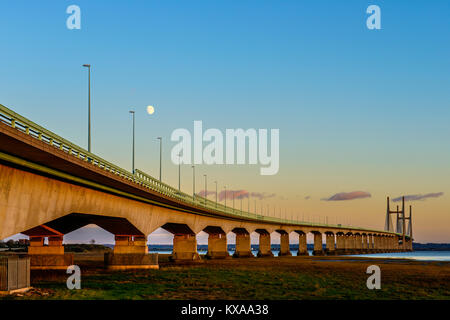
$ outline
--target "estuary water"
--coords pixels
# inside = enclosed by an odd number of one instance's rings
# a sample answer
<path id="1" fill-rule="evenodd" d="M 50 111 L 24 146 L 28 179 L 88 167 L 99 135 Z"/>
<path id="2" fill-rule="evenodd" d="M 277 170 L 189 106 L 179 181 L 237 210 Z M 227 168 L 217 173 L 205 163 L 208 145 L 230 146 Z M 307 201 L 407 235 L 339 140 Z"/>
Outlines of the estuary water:
<path id="1" fill-rule="evenodd" d="M 389 258 L 394 259 L 408 259 L 424 261 L 450 261 L 450 251 L 415 251 L 411 252 L 389 253 L 366 254 L 360 255 L 352 255 L 358 257 Z"/>
<path id="2" fill-rule="evenodd" d="M 354 257 L 379 258 L 402 259 L 408 259 L 424 261 L 450 261 L 450 251 L 416 251 L 412 252 L 390 253 L 365 254 L 359 255 L 350 255 Z M 151 250 L 148 252 L 163 254 L 170 254 L 172 251 Z M 198 250 L 199 254 L 203 255 L 208 252 L 205 250 Z M 297 250 L 291 250 L 292 256 L 297 256 Z M 277 256 L 279 252 L 278 250 L 272 250 L 274 256 Z M 252 252 L 256 257 L 257 253 L 257 250 L 252 250 Z M 229 254 L 232 255 L 235 251 L 229 251 Z M 312 251 L 308 250 L 309 254 L 312 255 Z"/>

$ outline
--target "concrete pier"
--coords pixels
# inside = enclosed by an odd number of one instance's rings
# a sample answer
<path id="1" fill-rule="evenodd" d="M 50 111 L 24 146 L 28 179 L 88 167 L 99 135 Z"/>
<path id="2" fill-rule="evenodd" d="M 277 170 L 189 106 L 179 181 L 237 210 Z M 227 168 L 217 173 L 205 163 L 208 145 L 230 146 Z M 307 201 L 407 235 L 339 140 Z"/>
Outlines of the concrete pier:
<path id="1" fill-rule="evenodd" d="M 346 254 L 346 245 L 345 240 L 346 242 L 345 234 L 341 232 L 337 232 L 336 235 L 336 251 L 335 251 L 337 255 L 342 255 Z"/>
<path id="2" fill-rule="evenodd" d="M 325 233 L 326 237 L 326 247 L 325 251 L 327 255 L 336 255 L 335 239 L 335 235 L 331 232 L 327 232 Z"/>
<path id="3" fill-rule="evenodd" d="M 298 235 L 299 239 L 299 247 L 297 255 L 300 256 L 309 256 L 309 254 L 307 250 L 307 240 L 306 235 L 304 232 L 300 231 L 296 231 Z"/>
<path id="4" fill-rule="evenodd" d="M 259 250 L 257 254 L 258 257 L 272 257 L 274 256 L 271 250 L 271 238 L 270 234 L 267 230 L 263 229 L 259 229 L 255 230 L 259 235 Z"/>
<path id="5" fill-rule="evenodd" d="M 362 236 L 362 246 L 361 253 L 369 253 L 368 241 L 368 237 L 366 233 L 363 233 Z"/>
<path id="6" fill-rule="evenodd" d="M 254 256 L 251 251 L 251 244 L 250 235 L 246 229 L 240 228 L 236 228 L 232 230 L 236 235 L 235 254 L 234 252 L 233 257 L 238 258 L 247 258 L 254 257 Z"/>
<path id="7" fill-rule="evenodd" d="M 355 253 L 357 254 L 361 253 L 362 249 L 362 237 L 360 233 L 356 233 L 354 236 L 355 246 Z"/>
<path id="8" fill-rule="evenodd" d="M 208 234 L 208 251 L 206 255 L 207 259 L 225 259 L 230 257 L 227 248 L 227 238 L 225 232 L 219 227 L 208 227 L 202 230 Z"/>
<path id="9" fill-rule="evenodd" d="M 69 253 L 65 254 L 63 243 L 63 234 L 56 230 L 45 225 L 41 225 L 39 226 L 25 231 L 24 234 L 30 237 L 30 244 L 28 248 L 28 253 L 30 256 L 30 265 L 31 269 L 47 269 L 51 270 L 64 269 L 73 264 L 73 254 Z M 46 239 L 47 239 L 48 244 L 44 244 Z"/>
<path id="10" fill-rule="evenodd" d="M 147 254 L 148 252 L 147 240 L 145 236 L 141 235 L 132 236 L 124 235 L 115 235 L 115 245 L 113 250 L 114 254 Z"/>
<path id="11" fill-rule="evenodd" d="M 210 259 L 222 259 L 229 258 L 230 256 L 227 250 L 227 240 L 226 235 L 222 234 L 209 234 L 208 239 L 208 251 L 206 257 Z"/>
<path id="12" fill-rule="evenodd" d="M 292 254 L 290 250 L 289 238 L 289 234 L 286 231 L 282 230 L 277 230 L 277 231 L 280 235 L 280 250 L 278 256 L 292 256 Z"/>
<path id="13" fill-rule="evenodd" d="M 355 252 L 355 236 L 350 232 L 351 233 L 347 233 L 345 237 L 345 250 L 346 254 L 354 254 Z"/>
<path id="14" fill-rule="evenodd" d="M 146 269 L 159 269 L 158 263 L 157 254 L 148 254 L 147 238 L 143 235 L 127 235 L 115 234 L 115 244 L 113 252 L 108 252 L 104 254 L 104 263 L 106 268 L 112 270 Z"/>
<path id="15" fill-rule="evenodd" d="M 198 260 L 200 259 L 199 255 L 197 251 L 197 243 L 195 235 L 187 234 L 175 234 L 173 240 L 173 251 L 171 257 L 171 261 L 187 261 Z"/>
<path id="16" fill-rule="evenodd" d="M 314 246 L 313 255 L 318 256 L 324 255 L 325 253 L 323 249 L 322 237 L 322 233 L 318 232 L 319 231 L 315 231 L 313 232 L 314 238 Z"/>

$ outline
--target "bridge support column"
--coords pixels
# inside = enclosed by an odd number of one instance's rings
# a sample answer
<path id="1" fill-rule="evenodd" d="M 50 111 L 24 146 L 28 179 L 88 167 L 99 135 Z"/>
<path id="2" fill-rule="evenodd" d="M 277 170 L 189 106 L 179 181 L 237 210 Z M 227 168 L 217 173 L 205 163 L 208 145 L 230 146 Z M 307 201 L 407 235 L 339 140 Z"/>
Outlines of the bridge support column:
<path id="1" fill-rule="evenodd" d="M 144 254 L 148 253 L 148 249 L 145 236 L 141 236 L 115 235 L 115 245 L 113 251 L 114 254 Z"/>
<path id="2" fill-rule="evenodd" d="M 406 246 L 406 251 L 413 251 L 413 242 L 411 238 L 406 238 L 406 244 L 405 248 Z"/>
<path id="3" fill-rule="evenodd" d="M 398 236 L 394 236 L 394 244 L 395 252 L 399 252 L 400 250 L 399 240 Z"/>
<path id="4" fill-rule="evenodd" d="M 30 237 L 30 244 L 28 248 L 28 253 L 30 256 L 30 265 L 31 269 L 51 270 L 58 269 L 67 269 L 68 266 L 73 265 L 73 254 L 65 253 L 63 243 L 63 234 L 60 232 L 45 225 L 41 225 L 23 232 L 22 233 Z M 48 245 L 44 244 L 46 237 L 48 240 Z"/>
<path id="5" fill-rule="evenodd" d="M 372 234 L 369 234 L 368 237 L 368 249 L 369 253 L 373 253 L 374 251 L 374 242 L 373 244 L 374 239 Z"/>
<path id="6" fill-rule="evenodd" d="M 399 243 L 398 238 L 397 236 L 393 236 L 392 239 L 392 244 L 394 253 L 395 252 L 399 252 Z"/>
<path id="7" fill-rule="evenodd" d="M 125 235 L 115 234 L 115 243 L 113 252 L 108 252 L 104 254 L 104 263 L 107 268 L 111 270 L 145 269 L 159 269 L 157 254 L 148 254 L 147 239 L 145 235 Z"/>
<path id="8" fill-rule="evenodd" d="M 378 235 L 376 235 L 374 239 L 375 247 L 376 248 L 376 252 L 381 253 L 383 252 L 383 250 L 382 237 Z"/>
<path id="9" fill-rule="evenodd" d="M 225 233 L 222 228 L 214 226 L 209 226 L 202 230 L 208 234 L 208 251 L 205 258 L 212 259 L 223 259 L 231 257 L 228 252 L 227 243 L 227 238 Z"/>
<path id="10" fill-rule="evenodd" d="M 199 260 L 200 257 L 197 251 L 197 243 L 195 234 L 175 234 L 173 240 L 173 250 L 171 258 L 172 261 L 186 261 Z"/>
<path id="11" fill-rule="evenodd" d="M 170 260 L 175 262 L 180 261 L 189 261 L 200 260 L 200 257 L 197 251 L 197 245 L 196 236 L 193 230 L 186 224 L 171 223 L 167 223 L 161 227 L 174 235 L 173 240 L 173 249 L 171 257 L 170 255 Z"/>
<path id="12" fill-rule="evenodd" d="M 384 241 L 383 243 L 384 238 L 383 236 L 379 236 L 377 237 L 378 243 L 378 251 L 381 253 L 385 252 L 384 251 Z"/>
<path id="13" fill-rule="evenodd" d="M 30 237 L 30 245 L 28 248 L 28 253 L 30 256 L 30 265 L 31 269 L 49 270 L 62 269 L 67 269 L 68 266 L 73 265 L 73 254 L 64 254 L 64 248 L 62 244 L 63 240 L 63 236 L 52 236 L 48 238 L 48 245 L 44 245 L 44 237 Z"/>
<path id="14" fill-rule="evenodd" d="M 381 248 L 383 253 L 384 253 L 388 252 L 387 243 L 387 237 L 383 236 L 381 236 Z"/>
<path id="15" fill-rule="evenodd" d="M 290 250 L 289 238 L 289 234 L 286 231 L 282 230 L 277 230 L 278 233 L 280 233 L 280 250 L 278 256 L 292 256 L 292 254 Z"/>
<path id="16" fill-rule="evenodd" d="M 365 234 L 363 234 L 362 237 L 362 253 L 367 253 L 368 251 L 368 236 Z"/>
<path id="17" fill-rule="evenodd" d="M 402 247 L 401 242 L 400 244 L 401 238 L 399 237 L 396 238 L 397 252 L 401 252 L 402 251 Z"/>
<path id="18" fill-rule="evenodd" d="M 388 236 L 387 239 L 387 244 L 388 252 L 393 252 L 394 250 L 393 242 L 393 238 L 392 236 Z"/>
<path id="19" fill-rule="evenodd" d="M 322 234 L 319 232 L 315 231 L 313 232 L 314 236 L 314 248 L 313 255 L 317 256 L 324 255 L 324 253 L 322 241 Z"/>
<path id="20" fill-rule="evenodd" d="M 43 254 L 48 255 L 64 255 L 64 248 L 62 244 L 63 240 L 63 236 L 53 236 L 48 238 L 48 245 L 44 245 L 44 237 L 30 237 L 30 245 L 28 249 L 28 255 L 39 255 Z"/>
<path id="21" fill-rule="evenodd" d="M 326 232 L 326 254 L 329 255 L 336 255 L 335 240 L 335 235 L 331 232 Z"/>
<path id="22" fill-rule="evenodd" d="M 350 233 L 345 236 L 345 248 L 346 254 L 354 254 L 355 252 L 355 237 L 354 235 Z"/>
<path id="23" fill-rule="evenodd" d="M 227 248 L 227 239 L 225 234 L 217 233 L 210 233 L 208 237 L 208 251 L 206 257 L 210 259 L 223 259 L 228 258 L 230 257 Z"/>
<path id="24" fill-rule="evenodd" d="M 299 233 L 299 247 L 297 255 L 300 256 L 309 256 L 309 254 L 307 248 L 307 240 L 305 232 L 299 231 L 301 232 L 297 231 L 298 235 Z"/>
<path id="25" fill-rule="evenodd" d="M 257 254 L 258 257 L 272 257 L 274 256 L 271 250 L 271 237 L 269 232 L 265 230 L 261 230 L 259 229 L 255 231 L 259 234 L 259 250 Z"/>
<path id="26" fill-rule="evenodd" d="M 372 248 L 374 253 L 378 252 L 378 248 L 377 235 L 372 235 L 372 239 L 373 243 L 372 241 L 373 248 Z"/>
<path id="27" fill-rule="evenodd" d="M 246 229 L 240 228 L 236 228 L 232 230 L 236 235 L 235 254 L 234 252 L 233 257 L 238 258 L 245 258 L 254 257 L 254 256 L 251 251 L 251 247 L 250 236 Z"/>
<path id="28" fill-rule="evenodd" d="M 398 240 L 397 236 L 393 236 L 392 238 L 392 242 L 393 252 L 398 252 Z"/>
<path id="29" fill-rule="evenodd" d="M 345 241 L 346 236 L 341 232 L 338 232 L 336 235 L 336 254 L 341 255 L 342 255 L 346 254 L 346 250 Z"/>
<path id="30" fill-rule="evenodd" d="M 367 239 L 368 237 L 368 252 L 371 253 L 374 251 L 373 242 L 373 236 L 372 234 L 368 234 Z"/>
<path id="31" fill-rule="evenodd" d="M 354 234 L 355 248 L 355 254 L 361 254 L 362 252 L 362 236 L 360 234 L 356 234 L 355 236 Z"/>

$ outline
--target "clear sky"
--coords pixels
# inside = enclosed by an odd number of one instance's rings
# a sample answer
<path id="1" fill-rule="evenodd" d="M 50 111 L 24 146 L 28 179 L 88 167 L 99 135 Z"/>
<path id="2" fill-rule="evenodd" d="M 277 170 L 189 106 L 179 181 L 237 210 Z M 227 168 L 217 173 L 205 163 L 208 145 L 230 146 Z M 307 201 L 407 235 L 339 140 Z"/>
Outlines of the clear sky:
<path id="1" fill-rule="evenodd" d="M 421 242 L 450 242 L 450 147 L 450 1 L 298 1 L 196 1 L 81 1 L 0 1 L 0 103 L 81 146 L 87 145 L 87 70 L 80 65 L 87 63 L 92 65 L 93 152 L 127 169 L 131 167 L 131 120 L 128 110 L 136 109 L 136 166 L 157 178 L 159 160 L 157 136 L 162 136 L 164 143 L 163 180 L 177 186 L 177 167 L 170 163 L 171 133 L 178 128 L 193 129 L 193 120 L 202 120 L 205 128 L 273 128 L 280 129 L 280 170 L 276 176 L 260 176 L 259 166 L 197 166 L 197 190 L 203 189 L 203 174 L 207 173 L 210 189 L 216 179 L 220 188 L 237 189 L 276 195 L 262 201 L 263 207 L 287 209 L 295 218 L 343 223 L 383 229 L 386 197 L 435 193 L 440 195 L 407 202 L 413 205 L 415 216 L 415 240 Z M 66 29 L 66 7 L 76 3 L 81 9 L 81 30 Z M 381 30 L 368 30 L 366 8 L 373 3 L 381 8 Z M 324 201 L 337 193 L 363 191 L 371 196 L 354 200 Z M 182 168 L 182 190 L 191 193 L 192 171 L 189 165 Z M 147 105 L 155 106 L 155 113 L 150 116 L 144 111 Z M 251 197 L 251 211 L 255 203 Z"/>

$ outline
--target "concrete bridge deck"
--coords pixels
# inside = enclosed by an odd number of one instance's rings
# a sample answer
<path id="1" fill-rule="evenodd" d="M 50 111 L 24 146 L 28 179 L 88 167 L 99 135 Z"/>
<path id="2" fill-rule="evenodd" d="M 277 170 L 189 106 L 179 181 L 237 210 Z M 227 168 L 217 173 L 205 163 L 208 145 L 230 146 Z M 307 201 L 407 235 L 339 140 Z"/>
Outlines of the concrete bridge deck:
<path id="1" fill-rule="evenodd" d="M 196 234 L 203 231 L 209 234 L 209 257 L 227 257 L 226 234 L 233 231 L 236 235 L 236 256 L 250 256 L 250 233 L 257 232 L 260 236 L 260 256 L 270 255 L 270 233 L 279 232 L 281 239 L 281 255 L 289 253 L 289 233 L 296 232 L 299 236 L 299 253 L 304 254 L 306 250 L 306 233 L 314 233 L 315 254 L 324 254 L 322 247 L 322 234 L 326 235 L 327 254 L 366 252 L 379 252 L 409 250 L 412 242 L 409 238 L 401 244 L 402 234 L 351 226 L 316 224 L 259 215 L 230 208 L 201 197 L 192 197 L 138 170 L 133 174 L 77 146 L 27 119 L 0 105 L 0 239 L 22 232 L 30 236 L 31 244 L 29 252 L 37 256 L 48 255 L 63 255 L 62 236 L 93 222 L 116 236 L 115 255 L 146 254 L 146 237 L 155 230 L 161 227 L 174 234 L 174 259 L 194 259 L 198 257 L 196 250 Z M 44 246 L 43 238 L 49 238 L 49 246 Z"/>

